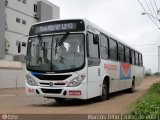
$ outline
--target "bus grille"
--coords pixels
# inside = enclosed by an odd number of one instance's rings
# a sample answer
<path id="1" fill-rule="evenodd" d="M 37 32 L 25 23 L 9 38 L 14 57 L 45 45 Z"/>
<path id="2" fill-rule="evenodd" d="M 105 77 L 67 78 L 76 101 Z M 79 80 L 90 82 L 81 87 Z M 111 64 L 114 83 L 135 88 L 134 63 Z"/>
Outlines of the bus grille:
<path id="1" fill-rule="evenodd" d="M 70 77 L 72 75 L 33 75 L 36 77 L 41 80 L 48 80 L 52 81 L 57 80 L 55 81 L 60 80 L 61 81 L 66 79 Z"/>
<path id="2" fill-rule="evenodd" d="M 56 94 L 60 94 L 62 90 L 63 89 L 41 89 L 43 93 L 49 93 Z"/>

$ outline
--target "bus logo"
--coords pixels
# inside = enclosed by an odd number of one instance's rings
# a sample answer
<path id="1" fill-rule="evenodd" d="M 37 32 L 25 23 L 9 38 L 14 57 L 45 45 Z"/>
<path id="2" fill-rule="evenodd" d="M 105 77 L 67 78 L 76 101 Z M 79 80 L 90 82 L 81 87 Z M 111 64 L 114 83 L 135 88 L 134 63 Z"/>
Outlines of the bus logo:
<path id="1" fill-rule="evenodd" d="M 131 79 L 131 65 L 129 64 L 121 64 L 120 67 L 120 80 L 127 79 Z"/>
<path id="2" fill-rule="evenodd" d="M 51 88 L 53 86 L 53 82 L 51 82 L 49 84 Z"/>

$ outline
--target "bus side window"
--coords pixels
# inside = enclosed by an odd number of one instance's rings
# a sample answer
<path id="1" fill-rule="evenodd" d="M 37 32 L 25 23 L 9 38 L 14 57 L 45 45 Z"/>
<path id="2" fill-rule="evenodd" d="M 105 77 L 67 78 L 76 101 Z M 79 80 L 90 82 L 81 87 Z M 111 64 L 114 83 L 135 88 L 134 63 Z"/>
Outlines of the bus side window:
<path id="1" fill-rule="evenodd" d="M 137 62 L 139 62 L 138 53 L 136 51 L 135 53 L 136 65 L 140 64 Z"/>
<path id="2" fill-rule="evenodd" d="M 142 59 L 142 55 L 140 53 L 139 55 L 139 66 L 143 66 Z"/>
<path id="3" fill-rule="evenodd" d="M 100 47 L 101 55 L 102 59 L 109 59 L 109 55 L 108 42 L 108 38 L 105 36 L 101 34 L 100 35 Z"/>
<path id="4" fill-rule="evenodd" d="M 115 41 L 111 38 L 109 39 L 110 53 L 110 59 L 114 61 L 115 61 L 119 60 L 116 58 L 118 58 L 117 49 L 117 42 Z"/>
<path id="5" fill-rule="evenodd" d="M 88 37 L 87 41 L 88 45 L 88 62 L 89 66 L 98 66 L 100 64 L 100 60 L 99 55 L 100 57 L 99 52 L 99 45 L 98 44 L 94 44 L 93 37 L 94 39 L 94 34 L 89 32 L 88 33 Z"/>
<path id="6" fill-rule="evenodd" d="M 143 58 L 141 53 L 141 66 L 143 66 Z"/>
<path id="7" fill-rule="evenodd" d="M 118 51 L 119 55 L 118 58 L 120 62 L 125 62 L 124 47 L 125 46 L 120 43 L 118 43 Z"/>
<path id="8" fill-rule="evenodd" d="M 134 66 L 135 64 L 135 55 L 133 50 L 131 50 L 132 63 Z"/>
<path id="9" fill-rule="evenodd" d="M 125 47 L 125 56 L 126 60 L 125 58 L 126 63 L 130 63 L 130 49 L 127 47 Z"/>

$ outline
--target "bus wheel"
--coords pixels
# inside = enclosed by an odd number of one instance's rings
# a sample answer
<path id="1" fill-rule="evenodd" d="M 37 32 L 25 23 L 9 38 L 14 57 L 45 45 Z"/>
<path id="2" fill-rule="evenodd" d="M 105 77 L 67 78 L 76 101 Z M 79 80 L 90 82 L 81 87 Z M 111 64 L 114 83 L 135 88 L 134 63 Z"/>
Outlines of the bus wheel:
<path id="1" fill-rule="evenodd" d="M 101 101 L 108 100 L 109 100 L 109 85 L 106 84 L 106 82 L 103 82 L 102 89 L 102 96 L 101 94 L 100 98 Z"/>
<path id="2" fill-rule="evenodd" d="M 54 98 L 56 101 L 57 102 L 61 103 L 65 101 L 65 98 Z"/>
<path id="3" fill-rule="evenodd" d="M 129 94 L 130 93 L 133 93 L 135 90 L 135 79 L 134 81 L 133 79 L 131 88 L 128 89 Z"/>

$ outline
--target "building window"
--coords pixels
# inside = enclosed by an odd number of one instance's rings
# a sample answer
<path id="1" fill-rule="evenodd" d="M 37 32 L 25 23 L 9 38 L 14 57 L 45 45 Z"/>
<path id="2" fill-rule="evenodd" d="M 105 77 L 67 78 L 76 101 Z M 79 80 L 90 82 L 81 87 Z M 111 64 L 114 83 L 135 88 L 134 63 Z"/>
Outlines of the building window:
<path id="1" fill-rule="evenodd" d="M 24 20 L 22 20 L 22 24 L 26 25 L 26 21 Z"/>
<path id="2" fill-rule="evenodd" d="M 26 47 L 26 42 L 22 42 L 22 46 L 25 47 Z"/>
<path id="3" fill-rule="evenodd" d="M 19 23 L 21 22 L 20 18 L 16 18 L 16 22 Z"/>
<path id="4" fill-rule="evenodd" d="M 37 13 L 38 9 L 38 7 L 35 3 L 34 5 L 34 12 Z"/>
<path id="5" fill-rule="evenodd" d="M 22 0 L 22 3 L 26 4 L 26 0 Z"/>
<path id="6" fill-rule="evenodd" d="M 20 41 L 16 41 L 17 49 L 18 49 L 18 53 L 21 53 L 21 42 Z"/>

